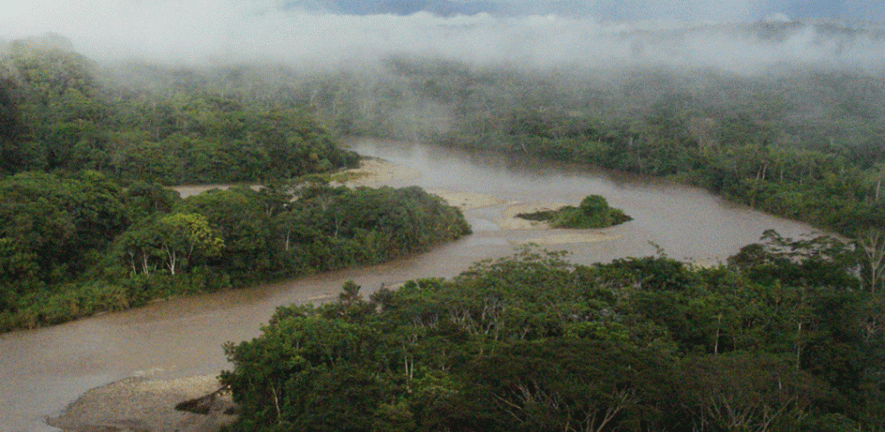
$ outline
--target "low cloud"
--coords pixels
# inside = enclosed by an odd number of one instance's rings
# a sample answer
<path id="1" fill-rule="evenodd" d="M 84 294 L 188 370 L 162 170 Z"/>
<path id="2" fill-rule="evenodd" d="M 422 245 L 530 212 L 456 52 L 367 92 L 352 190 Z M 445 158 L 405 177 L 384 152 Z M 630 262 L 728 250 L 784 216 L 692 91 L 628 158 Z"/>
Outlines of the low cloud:
<path id="1" fill-rule="evenodd" d="M 710 2 L 659 0 L 664 21 L 643 21 L 626 24 L 584 16 L 534 15 L 501 16 L 483 15 L 440 17 L 425 13 L 409 15 L 343 15 L 283 6 L 272 0 L 247 2 L 228 0 L 95 0 L 81 1 L 35 0 L 23 4 L 3 6 L 0 12 L 0 39 L 12 39 L 54 32 L 69 38 L 78 51 L 98 60 L 138 59 L 168 63 L 196 64 L 259 61 L 283 62 L 298 67 L 334 67 L 391 55 L 439 56 L 476 64 L 515 63 L 535 67 L 576 65 L 590 67 L 643 63 L 711 67 L 750 72 L 785 64 L 830 68 L 849 68 L 879 71 L 885 68 L 885 50 L 880 29 L 861 31 L 786 23 L 786 15 L 767 11 L 764 1 L 725 1 L 710 7 Z M 758 23 L 752 28 L 724 23 L 723 16 L 742 22 L 764 12 L 781 22 Z M 622 7 L 625 17 L 647 13 Z M 596 8 L 617 7 L 602 0 L 591 5 Z M 687 17 L 689 21 L 672 20 Z"/>

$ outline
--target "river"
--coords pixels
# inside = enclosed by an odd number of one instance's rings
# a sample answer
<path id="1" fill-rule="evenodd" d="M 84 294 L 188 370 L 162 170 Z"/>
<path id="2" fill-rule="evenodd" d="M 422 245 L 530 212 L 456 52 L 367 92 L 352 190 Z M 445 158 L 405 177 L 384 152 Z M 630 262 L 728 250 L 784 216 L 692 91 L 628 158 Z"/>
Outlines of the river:
<path id="1" fill-rule="evenodd" d="M 132 376 L 166 379 L 216 373 L 228 366 L 220 346 L 226 342 L 253 338 L 278 305 L 334 299 L 343 283 L 350 279 L 363 286 L 364 294 L 417 277 L 454 276 L 477 260 L 511 255 L 516 244 L 535 241 L 552 250 L 567 250 L 571 261 L 579 263 L 605 262 L 621 257 L 650 255 L 660 246 L 669 257 L 712 263 L 738 251 L 741 246 L 758 241 L 764 230 L 775 229 L 786 236 L 795 238 L 813 231 L 805 224 L 782 219 L 729 203 L 702 190 L 651 179 L 625 176 L 599 170 L 539 163 L 535 161 L 515 162 L 486 154 L 473 154 L 420 144 L 361 139 L 349 143 L 360 154 L 376 157 L 417 170 L 420 176 L 383 182 L 394 187 L 416 185 L 433 190 L 480 193 L 494 197 L 500 204 L 464 210 L 474 234 L 421 255 L 378 266 L 336 272 L 264 286 L 156 303 L 135 310 L 103 315 L 43 329 L 12 332 L 0 336 L 0 431 L 56 431 L 45 423 L 45 417 L 55 415 L 89 389 Z M 590 193 L 605 196 L 611 206 L 622 209 L 635 219 L 620 226 L 595 231 L 604 241 L 571 242 L 564 230 L 502 229 L 495 221 L 515 204 L 559 203 L 576 205 Z"/>

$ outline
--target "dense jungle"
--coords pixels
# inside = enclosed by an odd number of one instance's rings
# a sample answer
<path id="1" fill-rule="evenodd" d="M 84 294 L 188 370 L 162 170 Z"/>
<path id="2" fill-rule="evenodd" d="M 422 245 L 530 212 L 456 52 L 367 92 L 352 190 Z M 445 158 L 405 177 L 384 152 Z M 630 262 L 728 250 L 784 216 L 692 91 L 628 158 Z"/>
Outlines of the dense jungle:
<path id="1" fill-rule="evenodd" d="M 283 65 L 172 66 L 135 62 L 101 64 L 75 52 L 63 39 L 52 36 L 5 43 L 0 61 L 0 251 L 0 330 L 39 327 L 168 298 L 249 286 L 257 283 L 382 262 L 424 251 L 472 232 L 461 212 L 419 188 L 342 187 L 337 170 L 358 166 L 360 156 L 342 147 L 342 137 L 363 136 L 427 142 L 516 162 L 526 157 L 650 176 L 701 187 L 734 202 L 817 227 L 825 232 L 814 238 L 788 238 L 772 230 L 716 266 L 694 266 L 659 253 L 587 265 L 572 264 L 563 254 L 526 246 L 510 258 L 479 262 L 456 277 L 419 279 L 364 297 L 355 283 L 346 283 L 337 301 L 314 305 L 281 305 L 257 338 L 224 346 L 232 367 L 219 376 L 239 406 L 239 420 L 229 430 L 428 431 L 520 430 L 531 431 L 884 431 L 885 423 L 885 197 L 880 197 L 885 170 L 885 75 L 879 70 L 781 64 L 750 72 L 692 65 L 541 66 L 474 64 L 449 58 L 388 56 L 375 69 L 305 70 Z M 761 23 L 738 30 L 769 40 L 785 39 L 796 26 Z M 183 199 L 168 186 L 186 184 L 235 184 Z M 820 24 L 816 32 L 854 37 L 862 30 Z"/>

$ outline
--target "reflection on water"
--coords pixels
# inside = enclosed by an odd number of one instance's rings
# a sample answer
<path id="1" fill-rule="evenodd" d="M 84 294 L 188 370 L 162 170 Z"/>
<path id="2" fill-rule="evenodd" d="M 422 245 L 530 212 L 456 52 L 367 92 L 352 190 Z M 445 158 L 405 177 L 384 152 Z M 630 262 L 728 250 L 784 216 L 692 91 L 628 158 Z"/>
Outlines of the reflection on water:
<path id="1" fill-rule="evenodd" d="M 394 286 L 411 278 L 456 275 L 477 260 L 511 255 L 514 245 L 541 238 L 555 238 L 560 244 L 546 248 L 570 251 L 572 261 L 586 263 L 653 254 L 659 244 L 671 258 L 716 261 L 736 252 L 741 246 L 757 241 L 765 229 L 774 229 L 792 238 L 812 231 L 807 225 L 777 218 L 727 203 L 703 191 L 658 181 L 572 167 L 541 164 L 531 160 L 508 160 L 488 154 L 468 154 L 430 146 L 374 140 L 357 140 L 351 143 L 353 150 L 420 170 L 420 179 L 387 182 L 392 186 L 418 185 L 427 188 L 488 194 L 505 203 L 536 203 L 557 202 L 577 204 L 586 195 L 599 194 L 635 219 L 625 224 L 597 231 L 609 240 L 586 243 L 563 243 L 563 230 L 499 230 L 494 222 L 508 205 L 499 205 L 465 211 L 475 234 L 422 255 L 368 268 L 343 271 L 242 290 L 157 303 L 135 310 L 99 316 L 50 328 L 0 335 L 0 379 L 4 385 L 0 397 L 0 424 L 10 431 L 52 430 L 41 419 L 58 412 L 86 390 L 129 376 L 144 374 L 160 378 L 216 373 L 227 366 L 221 347 L 226 341 L 240 341 L 254 337 L 277 305 L 332 299 L 346 280 L 355 280 L 367 295 L 383 285 Z"/>

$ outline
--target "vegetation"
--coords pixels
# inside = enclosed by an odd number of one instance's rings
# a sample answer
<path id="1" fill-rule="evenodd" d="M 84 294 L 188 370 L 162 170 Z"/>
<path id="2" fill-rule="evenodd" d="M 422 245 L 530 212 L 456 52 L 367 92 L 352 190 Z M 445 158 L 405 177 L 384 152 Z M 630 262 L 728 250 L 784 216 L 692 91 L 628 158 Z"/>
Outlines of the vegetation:
<path id="1" fill-rule="evenodd" d="M 5 55 L 0 55 L 0 121 L 4 132 L 0 140 L 0 175 L 28 171 L 78 171 L 86 169 L 102 172 L 126 183 L 137 181 L 177 184 L 266 181 L 289 178 L 356 165 L 357 155 L 339 148 L 331 134 L 319 125 L 303 106 L 286 100 L 263 101 L 239 92 L 226 93 L 224 89 L 214 88 L 184 71 L 169 73 L 180 80 L 159 86 L 120 83 L 104 77 L 96 64 L 81 55 L 43 41 L 13 41 Z"/>
<path id="2" fill-rule="evenodd" d="M 205 292 L 281 277 L 290 277 L 352 266 L 378 263 L 408 254 L 426 251 L 433 245 L 470 233 L 460 212 L 418 188 L 392 189 L 331 187 L 321 183 L 299 183 L 295 188 L 267 187 L 259 191 L 243 187 L 213 191 L 183 199 L 157 185 L 137 185 L 125 190 L 97 172 L 86 172 L 72 179 L 46 174 L 20 174 L 0 181 L 0 216 L 5 222 L 0 230 L 0 276 L 3 286 L 0 308 L 0 330 L 56 323 L 102 311 L 124 309 L 153 299 L 197 292 Z"/>
<path id="3" fill-rule="evenodd" d="M 604 197 L 597 195 L 592 195 L 585 198 L 578 207 L 566 206 L 557 210 L 546 210 L 537 212 L 517 214 L 517 217 L 529 220 L 549 222 L 553 227 L 562 228 L 580 228 L 584 229 L 595 228 L 603 228 L 618 225 L 633 219 L 621 210 L 610 207 Z"/>
<path id="4" fill-rule="evenodd" d="M 371 86 L 348 74 L 311 84 L 319 96 L 311 99 L 320 117 L 344 133 L 423 140 L 474 151 L 491 151 L 514 159 L 536 157 L 664 177 L 701 186 L 730 200 L 785 217 L 800 220 L 850 236 L 870 228 L 885 229 L 885 201 L 882 197 L 885 151 L 885 77 L 879 72 L 779 67 L 747 74 L 717 70 L 642 66 L 590 69 L 529 71 L 503 67 L 477 67 L 452 61 L 394 58 L 387 61 L 387 75 L 374 78 Z"/>
<path id="5" fill-rule="evenodd" d="M 424 140 L 467 149 L 494 151 L 511 158 L 537 157 L 666 177 L 702 186 L 731 200 L 785 217 L 802 220 L 852 237 L 868 229 L 885 229 L 885 204 L 880 190 L 885 171 L 885 121 L 885 84 L 880 73 L 861 70 L 792 69 L 778 68 L 751 74 L 705 69 L 690 70 L 646 66 L 560 71 L 525 71 L 504 67 L 477 67 L 455 61 L 399 58 L 387 58 L 381 75 L 358 75 L 345 69 L 335 74 L 308 74 L 281 66 L 272 74 L 261 68 L 246 66 L 201 70 L 131 64 L 127 69 L 101 69 L 80 55 L 57 49 L 39 51 L 26 42 L 13 43 L 1 67 L 0 120 L 4 126 L 0 144 L 5 172 L 91 168 L 128 181 L 157 181 L 165 184 L 248 180 L 297 175 L 355 163 L 355 156 L 328 146 L 334 140 L 319 122 L 342 134 Z"/>
<path id="6" fill-rule="evenodd" d="M 461 430 L 515 431 L 590 430 L 805 431 L 880 430 L 885 424 L 882 411 L 885 340 L 882 300 L 854 276 L 864 267 L 854 248 L 829 238 L 794 241 L 768 232 L 764 242 L 746 247 L 726 265 L 713 268 L 692 268 L 666 257 L 629 258 L 591 266 L 571 265 L 558 254 L 526 249 L 512 258 L 480 263 L 452 280 L 426 279 L 409 282 L 394 292 L 383 287 L 366 301 L 352 282 L 345 284 L 337 302 L 319 306 L 280 307 L 256 339 L 225 347 L 234 368 L 221 374 L 240 406 L 240 420 L 231 430 L 426 431 Z"/>
<path id="7" fill-rule="evenodd" d="M 591 266 L 572 265 L 557 255 L 527 250 L 515 258 L 480 263 L 453 280 L 428 279 L 409 282 L 397 291 L 382 289 L 365 300 L 355 284 L 346 284 L 338 302 L 320 306 L 282 306 L 255 340 L 225 347 L 234 369 L 221 374 L 243 409 L 235 430 L 563 430 L 832 431 L 885 429 L 885 335 L 885 202 L 880 195 L 885 169 L 885 86 L 881 75 L 861 71 L 775 70 L 745 75 L 719 71 L 637 67 L 626 70 L 532 71 L 473 67 L 455 62 L 387 59 L 385 75 L 366 77 L 348 73 L 310 77 L 282 67 L 274 72 L 242 66 L 203 71 L 133 64 L 123 77 L 53 43 L 16 41 L 0 57 L 0 319 L 0 330 L 51 324 L 101 311 L 127 308 L 153 299 L 386 260 L 422 250 L 470 231 L 460 213 L 418 189 L 347 189 L 301 177 L 355 164 L 357 156 L 336 146 L 334 133 L 423 139 L 449 146 L 494 151 L 512 158 L 537 157 L 666 177 L 703 186 L 732 200 L 837 231 L 851 239 L 786 239 L 772 232 L 716 268 L 692 268 L 665 257 L 629 258 Z M 263 190 L 238 187 L 181 199 L 162 185 L 210 182 L 261 182 Z M 602 201 L 589 199 L 562 221 L 598 222 Z"/>
<path id="8" fill-rule="evenodd" d="M 146 84 L 106 84 L 91 60 L 46 41 L 15 41 L 0 59 L 0 154 L 0 308 L 0 331 L 57 323 L 103 311 L 126 309 L 153 299 L 214 290 L 267 280 L 383 261 L 419 251 L 470 232 L 461 213 L 419 189 L 378 189 L 331 187 L 317 175 L 357 163 L 357 154 L 339 148 L 331 133 L 317 123 L 309 110 L 286 98 L 264 99 L 243 89 L 227 93 L 192 76 L 153 90 Z M 241 182 L 260 182 L 266 186 L 258 192 L 242 186 L 183 199 L 162 185 L 175 183 Z"/>

